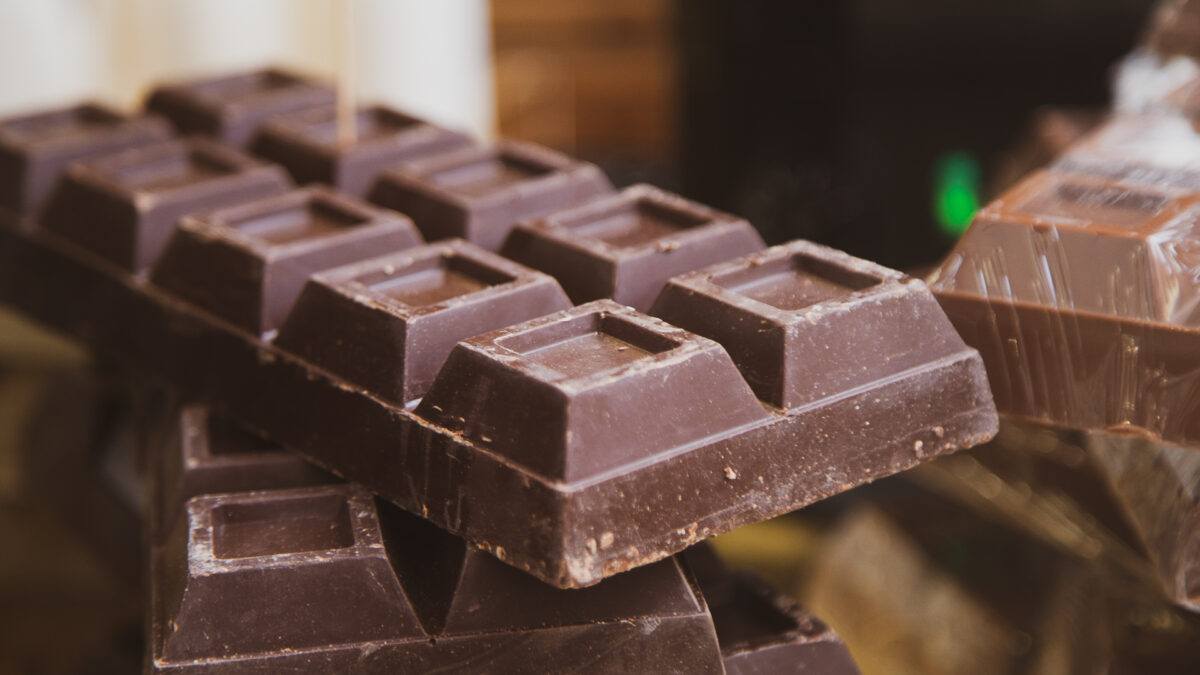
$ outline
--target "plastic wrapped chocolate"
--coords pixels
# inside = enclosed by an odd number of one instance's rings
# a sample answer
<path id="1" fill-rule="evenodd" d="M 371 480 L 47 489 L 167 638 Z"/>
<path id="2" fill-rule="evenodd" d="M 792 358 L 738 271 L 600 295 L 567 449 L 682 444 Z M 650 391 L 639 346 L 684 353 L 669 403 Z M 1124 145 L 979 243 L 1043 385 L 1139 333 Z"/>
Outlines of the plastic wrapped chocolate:
<path id="1" fill-rule="evenodd" d="M 982 210 L 965 236 L 933 276 L 930 286 L 964 339 L 982 353 L 999 411 L 1019 418 L 1083 429 L 1132 428 L 1169 443 L 1200 445 L 1200 400 L 1194 385 L 1200 372 L 1193 354 L 1200 344 L 1196 323 L 1200 310 L 1200 292 L 1193 269 L 1200 223 L 1194 148 L 1200 147 L 1200 139 L 1183 118 L 1122 118 L 1106 125 L 1069 152 L 1049 171 L 1035 173 Z"/>

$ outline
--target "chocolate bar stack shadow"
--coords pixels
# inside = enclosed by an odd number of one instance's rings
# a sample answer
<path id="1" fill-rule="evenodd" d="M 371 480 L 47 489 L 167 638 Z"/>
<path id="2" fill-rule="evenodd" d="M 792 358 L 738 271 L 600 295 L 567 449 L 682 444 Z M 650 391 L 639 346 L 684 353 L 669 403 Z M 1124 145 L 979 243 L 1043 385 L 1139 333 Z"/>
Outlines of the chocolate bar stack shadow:
<path id="1" fill-rule="evenodd" d="M 270 469 L 284 484 L 254 481 L 259 459 L 189 452 L 189 437 L 216 433 L 184 412 L 182 450 L 154 451 L 173 464 L 151 504 L 154 668 L 244 667 L 417 668 L 495 657 L 498 669 L 535 670 L 527 654 L 570 643 L 571 664 L 603 663 L 602 670 L 749 672 L 751 656 L 767 644 L 829 645 L 830 633 L 752 584 L 720 584 L 719 595 L 750 593 L 760 600 L 732 605 L 776 609 L 771 630 L 729 628 L 735 642 L 716 646 L 703 590 L 672 556 L 709 537 L 774 516 L 993 437 L 998 421 L 979 354 L 964 344 L 922 281 L 806 241 L 768 248 L 746 221 L 644 185 L 615 192 L 598 167 L 514 141 L 483 147 L 394 110 L 367 109 L 368 132 L 353 146 L 328 145 L 329 104 L 311 82 L 271 73 L 170 86 L 150 97 L 179 131 L 213 137 L 143 142 L 110 155 L 84 151 L 134 120 L 111 120 L 95 130 L 88 118 L 54 113 L 0 125 L 0 143 L 32 157 L 36 149 L 19 128 L 68 139 L 85 160 L 62 171 L 43 212 L 23 206 L 0 211 L 0 301 L 148 375 L 245 429 L 299 454 L 350 483 L 313 487 L 309 471 Z M 257 148 L 287 168 L 248 155 L 232 145 Z M 335 184 L 293 188 L 291 178 Z"/>

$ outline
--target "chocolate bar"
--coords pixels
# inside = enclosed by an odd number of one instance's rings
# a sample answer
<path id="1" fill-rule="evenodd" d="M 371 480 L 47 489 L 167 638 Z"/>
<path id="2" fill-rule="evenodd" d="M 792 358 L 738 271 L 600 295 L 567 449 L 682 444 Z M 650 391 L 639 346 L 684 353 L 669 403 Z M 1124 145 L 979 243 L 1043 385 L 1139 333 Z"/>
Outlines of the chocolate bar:
<path id="1" fill-rule="evenodd" d="M 1200 213 L 1194 194 L 1183 183 L 1143 180 L 1137 172 L 1114 169 L 1108 177 L 1065 172 L 1062 166 L 1055 170 L 1036 173 L 981 211 L 969 231 L 934 275 L 930 285 L 962 337 L 983 355 L 998 409 L 1017 418 L 1082 429 L 1135 428 L 1163 441 L 1193 446 L 1200 442 L 1200 398 L 1195 397 L 1195 353 L 1200 341 L 1193 327 L 1200 308 L 1200 291 L 1191 272 Z"/>
<path id="2" fill-rule="evenodd" d="M 1156 567 L 1163 590 L 1172 601 L 1193 611 L 1200 610 L 1200 478 L 1200 454 L 1193 449 L 1156 443 L 1144 438 L 1095 433 L 1087 436 L 1088 451 L 1106 478 L 1118 502 L 1134 527 Z"/>
<path id="3" fill-rule="evenodd" d="M 201 138 L 188 141 L 170 141 L 109 155 L 70 166 L 55 191 L 41 223 L 44 228 L 126 270 L 136 272 L 147 268 L 159 255 L 177 221 L 184 215 L 282 192 L 289 186 L 288 177 L 276 166 L 268 165 L 234 150 Z"/>
<path id="4" fill-rule="evenodd" d="M 263 123 L 274 116 L 316 107 L 333 107 L 335 100 L 333 87 L 276 69 L 267 69 L 247 73 L 168 84 L 157 87 L 148 96 L 145 106 L 148 111 L 165 117 L 182 134 L 207 136 L 238 148 L 247 148 Z"/>
<path id="5" fill-rule="evenodd" d="M 859 670 L 841 638 L 819 619 L 802 609 L 790 598 L 777 591 L 759 577 L 747 572 L 729 572 L 708 545 L 701 543 L 689 549 L 681 555 L 694 575 L 712 614 L 727 675 L 755 675 L 769 673 L 820 673 L 824 675 L 856 675 Z"/>
<path id="6" fill-rule="evenodd" d="M 70 163 L 165 140 L 169 137 L 169 129 L 162 120 L 148 117 L 129 118 L 97 104 L 84 104 L 65 109 L 4 120 L 0 125 L 0 209 L 21 217 L 33 217 L 40 213 L 57 179 Z"/>
<path id="7" fill-rule="evenodd" d="M 608 297 L 646 312 L 669 278 L 759 250 L 765 246 L 757 232 L 745 221 L 647 185 L 635 185 L 614 196 L 596 199 L 576 208 L 562 210 L 540 220 L 513 228 L 501 250 L 503 256 L 553 275 L 575 304 Z"/>
<path id="8" fill-rule="evenodd" d="M 181 256 L 163 256 L 146 280 L 89 255 L 72 242 L 94 219 L 65 192 L 51 209 L 70 222 L 49 232 L 0 227 L 0 297 L 49 325 L 82 337 L 101 354 L 130 363 L 344 477 L 554 585 L 577 588 L 663 558 L 709 536 L 776 515 L 990 437 L 998 424 L 978 355 L 961 342 L 921 282 L 821 247 L 772 249 L 710 272 L 695 272 L 675 291 L 669 283 L 655 311 L 691 325 L 694 333 L 605 299 L 570 309 L 551 278 L 463 243 L 435 244 L 324 271 L 311 277 L 274 337 L 268 324 L 231 320 L 245 309 L 196 305 L 206 283 L 222 288 L 221 269 L 200 264 L 186 274 L 173 269 Z M 780 322 L 781 328 L 762 331 L 788 343 L 787 350 L 725 331 L 724 322 Z M 535 196 L 595 169 L 553 169 L 527 193 Z M 310 242 L 315 260 L 341 240 L 318 237 Z M 851 359 L 845 331 L 859 333 L 851 343 L 871 348 Z M 504 156 L 486 154 L 465 163 L 504 164 Z M 801 367 L 831 360 L 853 372 Z"/>
<path id="9" fill-rule="evenodd" d="M 382 170 L 442 153 L 470 146 L 474 143 L 466 135 L 445 129 L 387 107 L 373 106 L 360 109 L 356 114 L 356 137 L 350 145 L 340 145 L 337 133 L 336 109 L 331 105 L 273 117 L 263 125 L 251 148 L 254 153 L 286 168 L 299 185 L 317 181 L 358 197 L 364 197 Z"/>
<path id="10" fill-rule="evenodd" d="M 1161 189 L 1189 191 L 1200 183 L 1200 135 L 1190 119 L 1180 115 L 1164 112 L 1156 114 L 1117 116 L 1101 126 L 1063 154 L 1050 168 L 1059 172 L 1094 176 Z M 1168 112 L 1172 105 L 1186 106 L 1187 87 L 1176 93 L 1181 99 L 1171 98 L 1174 103 L 1163 106 Z"/>
<path id="11" fill-rule="evenodd" d="M 409 215 L 428 240 L 460 237 L 489 250 L 498 250 L 514 225 L 523 220 L 540 217 L 581 203 L 612 191 L 611 183 L 595 165 L 575 160 L 554 151 L 527 143 L 503 141 L 493 146 L 469 148 L 410 163 L 381 173 L 369 194 L 369 200 Z"/>
<path id="12" fill-rule="evenodd" d="M 180 413 L 174 441 L 157 454 L 164 463 L 149 520 L 165 529 L 152 548 L 150 661 L 153 672 L 330 672 L 403 672 L 428 671 L 549 672 L 567 669 L 614 672 L 806 672 L 846 653 L 834 634 L 766 586 L 720 572 L 707 572 L 699 585 L 676 559 L 664 560 L 584 590 L 556 590 L 473 549 L 422 520 L 376 500 L 351 485 L 320 485 L 320 473 L 294 457 L 240 432 L 196 405 Z M 850 660 L 836 661 L 840 670 L 823 672 L 857 672 Z M 717 613 L 710 615 L 705 598 L 712 592 Z"/>

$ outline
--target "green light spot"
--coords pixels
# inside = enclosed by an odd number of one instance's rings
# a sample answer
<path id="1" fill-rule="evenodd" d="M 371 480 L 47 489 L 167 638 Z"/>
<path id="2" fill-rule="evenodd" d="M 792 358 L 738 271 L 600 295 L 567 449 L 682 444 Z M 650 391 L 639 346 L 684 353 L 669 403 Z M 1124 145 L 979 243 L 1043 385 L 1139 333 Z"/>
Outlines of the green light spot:
<path id="1" fill-rule="evenodd" d="M 934 210 L 940 229 L 948 235 L 956 238 L 966 231 L 979 207 L 979 191 L 980 173 L 979 166 L 975 159 L 966 153 L 954 152 L 943 156 L 936 162 L 934 170 Z"/>

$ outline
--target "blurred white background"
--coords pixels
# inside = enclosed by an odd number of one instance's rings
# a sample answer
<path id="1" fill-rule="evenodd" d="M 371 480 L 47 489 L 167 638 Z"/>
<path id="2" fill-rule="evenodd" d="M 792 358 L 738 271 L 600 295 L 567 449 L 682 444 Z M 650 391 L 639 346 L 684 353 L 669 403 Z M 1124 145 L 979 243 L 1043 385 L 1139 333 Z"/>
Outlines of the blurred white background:
<path id="1" fill-rule="evenodd" d="M 0 116 L 90 99 L 127 109 L 136 108 L 150 87 L 166 79 L 213 75 L 271 65 L 333 80 L 339 61 L 339 11 L 350 11 L 354 29 L 352 61 L 360 101 L 388 103 L 435 121 L 491 139 L 495 131 L 495 110 L 488 0 L 0 0 Z"/>

